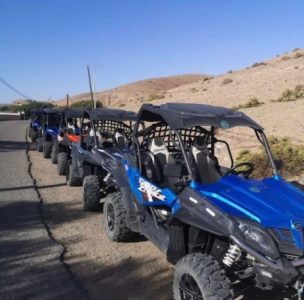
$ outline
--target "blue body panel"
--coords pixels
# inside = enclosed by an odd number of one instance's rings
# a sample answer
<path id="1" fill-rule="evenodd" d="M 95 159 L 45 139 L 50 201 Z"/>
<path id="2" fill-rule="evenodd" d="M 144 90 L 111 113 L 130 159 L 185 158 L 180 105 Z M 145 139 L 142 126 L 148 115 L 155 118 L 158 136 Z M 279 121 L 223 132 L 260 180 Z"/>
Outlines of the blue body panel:
<path id="1" fill-rule="evenodd" d="M 59 128 L 57 127 L 47 127 L 46 130 L 46 134 L 48 134 L 52 136 L 53 137 L 57 137 L 57 136 L 59 132 Z"/>
<path id="2" fill-rule="evenodd" d="M 163 189 L 148 181 L 144 177 L 140 176 L 139 171 L 129 166 L 123 161 L 123 165 L 127 171 L 127 174 L 129 179 L 129 183 L 132 191 L 140 203 L 145 206 L 160 206 L 164 207 L 171 208 L 172 213 L 175 213 L 179 206 L 177 203 L 177 195 L 167 188 Z M 149 199 L 149 195 L 154 196 L 153 199 Z"/>
<path id="3" fill-rule="evenodd" d="M 206 200 L 206 198 L 214 205 L 228 214 L 238 218 L 248 219 L 258 223 L 265 228 L 283 229 L 283 228 L 291 230 L 295 241 L 298 248 L 304 249 L 303 236 L 302 232 L 295 228 L 295 224 L 300 224 L 304 227 L 304 193 L 294 186 L 278 176 L 260 180 L 250 179 L 235 175 L 227 175 L 214 184 L 203 184 L 192 181 L 190 184 L 190 188 L 202 195 Z M 123 159 L 122 163 L 127 173 L 130 186 L 132 191 L 140 203 L 145 206 L 160 206 L 170 208 L 173 215 L 181 207 L 177 195 L 167 188 L 162 189 L 141 176 L 138 170 L 131 167 Z M 157 196 L 153 199 L 147 199 L 147 193 L 151 195 L 151 191 Z M 158 199 L 160 194 L 162 199 Z M 149 189 L 148 193 L 146 186 Z"/>
<path id="4" fill-rule="evenodd" d="M 242 177 L 234 175 L 229 175 L 224 177 L 216 183 L 207 185 L 192 183 L 192 187 L 218 207 L 229 214 L 238 217 L 250 219 L 259 223 L 264 227 L 269 228 L 286 228 L 291 230 L 298 247 L 304 250 L 303 241 L 303 233 L 295 228 L 295 224 L 301 224 L 304 228 L 304 193 L 280 177 L 265 178 L 261 180 L 246 179 Z"/>
<path id="5" fill-rule="evenodd" d="M 41 127 L 41 123 L 38 121 L 32 121 L 32 127 L 36 129 L 37 130 L 39 130 Z"/>

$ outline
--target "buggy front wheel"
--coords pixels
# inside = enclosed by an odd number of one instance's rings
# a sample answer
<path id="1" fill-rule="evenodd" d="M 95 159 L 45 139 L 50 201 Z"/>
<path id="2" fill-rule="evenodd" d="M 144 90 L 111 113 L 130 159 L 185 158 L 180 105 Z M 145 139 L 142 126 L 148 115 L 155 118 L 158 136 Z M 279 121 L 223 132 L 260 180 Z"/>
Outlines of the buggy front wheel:
<path id="1" fill-rule="evenodd" d="M 108 195 L 104 204 L 104 208 L 103 223 L 105 231 L 109 239 L 113 241 L 121 242 L 125 242 L 131 239 L 134 233 L 129 229 L 126 222 L 127 220 L 127 212 L 123 205 L 122 200 L 123 195 L 119 192 Z"/>
<path id="2" fill-rule="evenodd" d="M 205 300 L 222 299 L 229 300 L 233 300 L 233 293 L 231 289 L 231 283 L 225 274 L 225 270 L 221 269 L 217 261 L 209 255 L 198 253 L 192 253 L 181 258 L 175 266 L 175 270 L 173 286 L 174 300 L 186 300 L 190 299 Z"/>

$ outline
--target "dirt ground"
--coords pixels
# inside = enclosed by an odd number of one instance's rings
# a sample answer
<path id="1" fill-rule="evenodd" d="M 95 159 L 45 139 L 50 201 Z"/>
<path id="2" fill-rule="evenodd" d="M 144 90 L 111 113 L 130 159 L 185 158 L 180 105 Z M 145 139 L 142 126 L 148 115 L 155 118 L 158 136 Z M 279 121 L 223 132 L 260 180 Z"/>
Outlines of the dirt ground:
<path id="1" fill-rule="evenodd" d="M 117 243 L 109 241 L 102 228 L 102 212 L 96 213 L 90 213 L 82 211 L 82 187 L 66 187 L 64 176 L 58 176 L 56 172 L 56 166 L 51 164 L 50 160 L 43 159 L 41 153 L 30 149 L 29 153 L 32 164 L 32 174 L 36 181 L 37 187 L 43 201 L 42 208 L 43 217 L 54 238 L 65 247 L 64 261 L 69 267 L 75 279 L 86 291 L 89 299 L 172 299 L 172 281 L 173 267 L 166 262 L 165 257 L 153 244 L 143 238 L 139 238 L 129 243 Z M 280 290 L 273 292 L 261 292 L 246 283 L 235 283 L 234 288 L 237 299 L 287 299 L 287 293 Z"/>

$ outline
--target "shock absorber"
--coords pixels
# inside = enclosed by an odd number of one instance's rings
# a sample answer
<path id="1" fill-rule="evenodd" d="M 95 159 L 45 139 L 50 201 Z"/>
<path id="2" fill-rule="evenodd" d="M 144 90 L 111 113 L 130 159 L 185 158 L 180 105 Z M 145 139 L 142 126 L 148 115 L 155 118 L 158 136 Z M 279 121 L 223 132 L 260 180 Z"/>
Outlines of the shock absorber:
<path id="1" fill-rule="evenodd" d="M 226 266 L 230 267 L 239 259 L 241 252 L 241 250 L 237 245 L 231 244 L 224 257 L 222 261 Z"/>

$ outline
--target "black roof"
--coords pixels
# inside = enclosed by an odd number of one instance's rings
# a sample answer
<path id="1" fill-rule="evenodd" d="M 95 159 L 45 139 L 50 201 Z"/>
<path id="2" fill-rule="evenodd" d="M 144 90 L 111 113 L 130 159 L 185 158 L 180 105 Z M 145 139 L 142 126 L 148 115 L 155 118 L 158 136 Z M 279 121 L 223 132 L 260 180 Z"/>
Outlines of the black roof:
<path id="1" fill-rule="evenodd" d="M 164 121 L 171 127 L 175 129 L 188 128 L 196 126 L 213 126 L 217 128 L 228 128 L 238 126 L 247 126 L 255 129 L 262 130 L 262 127 L 242 112 L 222 107 L 211 106 L 211 105 L 198 104 L 170 103 L 157 106 L 150 104 L 143 104 L 138 114 L 140 120 L 153 122 Z"/>
<path id="2" fill-rule="evenodd" d="M 85 114 L 88 114 L 90 119 L 94 121 L 99 120 L 103 120 L 124 121 L 136 121 L 137 117 L 137 113 L 130 111 L 129 111 L 118 109 L 96 108 L 98 109 L 90 110 L 85 110 Z"/>
<path id="3" fill-rule="evenodd" d="M 69 119 L 67 118 L 81 118 L 83 116 L 84 110 L 82 109 L 72 109 L 68 108 L 64 110 L 63 113 L 65 117 L 65 118 Z"/>
<path id="4" fill-rule="evenodd" d="M 46 108 L 42 110 L 44 111 L 43 112 L 47 114 L 58 113 L 56 114 L 60 114 L 64 111 L 62 109 L 54 108 Z"/>

